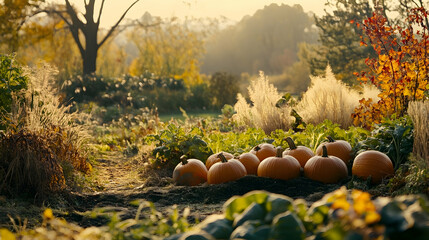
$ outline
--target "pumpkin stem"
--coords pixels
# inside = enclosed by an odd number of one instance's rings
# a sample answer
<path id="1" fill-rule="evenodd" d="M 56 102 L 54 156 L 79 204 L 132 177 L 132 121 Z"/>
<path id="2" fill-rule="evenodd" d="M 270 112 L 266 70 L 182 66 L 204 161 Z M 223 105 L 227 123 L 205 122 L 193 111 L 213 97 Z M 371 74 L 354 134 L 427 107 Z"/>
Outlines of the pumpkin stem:
<path id="1" fill-rule="evenodd" d="M 322 157 L 328 157 L 328 154 L 327 149 L 325 145 L 323 145 L 322 148 L 323 152 L 322 153 Z"/>
<path id="2" fill-rule="evenodd" d="M 327 136 L 328 142 L 335 142 L 335 141 L 331 136 Z"/>
<path id="3" fill-rule="evenodd" d="M 297 148 L 293 140 L 291 139 L 293 138 L 288 137 L 284 139 L 286 140 L 285 141 L 288 143 L 290 151 L 291 150 L 293 150 Z"/>
<path id="4" fill-rule="evenodd" d="M 220 158 L 223 163 L 226 163 L 228 161 L 224 155 L 223 153 L 220 153 L 216 156 L 219 158 Z"/>
<path id="5" fill-rule="evenodd" d="M 254 147 L 254 151 L 256 151 L 256 152 L 262 149 L 261 148 L 259 145 Z"/>
<path id="6" fill-rule="evenodd" d="M 182 155 L 180 158 L 180 160 L 182 163 L 182 165 L 184 165 L 188 163 L 187 158 L 187 156 L 186 155 Z"/>
<path id="7" fill-rule="evenodd" d="M 280 157 L 282 157 L 283 149 L 282 147 L 278 146 L 276 149 L 276 157 L 282 158 Z"/>

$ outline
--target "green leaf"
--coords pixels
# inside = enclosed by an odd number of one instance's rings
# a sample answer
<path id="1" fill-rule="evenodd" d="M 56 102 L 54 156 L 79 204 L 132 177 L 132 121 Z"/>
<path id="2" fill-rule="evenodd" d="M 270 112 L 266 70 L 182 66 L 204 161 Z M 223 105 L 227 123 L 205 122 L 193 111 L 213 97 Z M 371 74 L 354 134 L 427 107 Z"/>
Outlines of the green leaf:
<path id="1" fill-rule="evenodd" d="M 258 191 L 252 191 L 242 196 L 236 196 L 229 199 L 224 203 L 223 207 L 225 214 L 226 219 L 233 221 L 236 216 L 244 211 L 247 207 L 253 203 L 262 204 L 265 202 L 268 196 L 268 193 L 264 191 L 260 191 L 256 190 Z"/>
<path id="2" fill-rule="evenodd" d="M 265 215 L 265 220 L 267 223 L 271 223 L 275 216 L 276 216 L 281 213 L 283 213 L 289 210 L 291 210 L 292 206 L 293 199 L 283 195 L 277 194 L 270 194 L 267 199 L 265 204 L 265 208 L 267 212 L 266 217 Z"/>
<path id="3" fill-rule="evenodd" d="M 252 202 L 241 214 L 235 217 L 233 224 L 234 228 L 241 225 L 247 221 L 252 220 L 256 220 L 263 221 L 265 216 L 265 209 L 259 204 L 255 202 Z"/>
<path id="4" fill-rule="evenodd" d="M 305 235 L 305 229 L 302 223 L 295 213 L 288 211 L 288 212 L 281 214 L 277 215 L 273 220 L 272 226 L 270 234 L 270 239 L 283 239 L 287 236 L 288 239 L 302 239 Z"/>
<path id="5" fill-rule="evenodd" d="M 202 222 L 195 227 L 198 229 L 200 229 L 208 233 L 217 239 L 228 239 L 231 234 L 233 230 L 232 225 L 232 221 L 229 220 L 224 217 L 224 215 L 212 215 L 208 217 Z"/>

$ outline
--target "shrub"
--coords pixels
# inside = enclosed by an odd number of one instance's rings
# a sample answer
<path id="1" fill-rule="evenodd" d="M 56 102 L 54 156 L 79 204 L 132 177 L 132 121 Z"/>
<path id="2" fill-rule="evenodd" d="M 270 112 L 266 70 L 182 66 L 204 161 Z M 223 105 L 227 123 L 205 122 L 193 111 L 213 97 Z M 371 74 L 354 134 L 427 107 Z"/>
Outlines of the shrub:
<path id="1" fill-rule="evenodd" d="M 282 97 L 274 86 L 270 84 L 268 78 L 264 76 L 264 72 L 260 72 L 260 77 L 256 80 L 252 81 L 248 89 L 250 99 L 252 103 L 251 107 L 239 93 L 237 97 L 238 101 L 234 106 L 236 113 L 234 116 L 235 120 L 250 127 L 255 127 L 263 129 L 265 133 L 269 134 L 271 132 L 277 129 L 282 129 L 286 130 L 290 128 L 293 121 L 292 117 L 290 116 L 291 108 L 288 104 L 277 108 L 276 104 Z"/>
<path id="2" fill-rule="evenodd" d="M 359 96 L 358 92 L 351 89 L 344 83 L 336 79 L 329 65 L 328 65 L 325 72 L 326 76 L 324 77 L 316 76 L 318 77 L 311 77 L 311 85 L 303 95 L 301 100 L 297 106 L 297 111 L 303 118 L 304 122 L 308 123 L 317 124 L 321 123 L 326 119 L 338 124 L 344 128 L 351 126 L 353 122 L 351 116 L 355 108 L 359 103 L 360 96 Z"/>
<path id="3" fill-rule="evenodd" d="M 360 125 L 369 128 L 374 124 L 381 123 L 384 118 L 394 115 L 400 117 L 406 115 L 410 102 L 427 99 L 428 87 L 428 60 L 427 56 L 428 36 L 428 30 L 429 28 L 427 18 L 429 13 L 421 3 L 421 7 L 411 8 L 407 8 L 403 22 L 399 25 L 392 25 L 383 13 L 383 11 L 374 11 L 373 16 L 360 23 L 356 23 L 364 34 L 361 38 L 361 44 L 366 46 L 370 45 L 374 50 L 377 56 L 373 58 L 367 58 L 365 62 L 371 70 L 367 72 L 355 73 L 361 82 L 373 84 L 381 90 L 378 101 L 362 98 L 353 115 L 355 125 Z"/>

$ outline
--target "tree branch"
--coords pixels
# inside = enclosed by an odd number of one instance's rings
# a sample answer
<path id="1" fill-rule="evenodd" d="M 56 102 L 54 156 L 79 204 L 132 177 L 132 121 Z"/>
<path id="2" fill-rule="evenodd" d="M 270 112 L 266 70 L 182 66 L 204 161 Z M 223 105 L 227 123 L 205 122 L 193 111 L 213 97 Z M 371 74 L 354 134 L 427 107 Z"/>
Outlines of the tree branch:
<path id="1" fill-rule="evenodd" d="M 102 0 L 101 6 L 100 6 L 98 18 L 96 22 L 97 26 L 99 26 L 102 13 L 104 6 L 105 0 Z"/>
<path id="2" fill-rule="evenodd" d="M 101 47 L 105 42 L 112 34 L 118 26 L 120 23 L 125 17 L 128 12 L 139 0 L 137 0 L 131 4 L 126 10 L 116 23 L 114 26 L 112 26 L 106 35 L 103 39 L 98 45 L 98 47 Z"/>

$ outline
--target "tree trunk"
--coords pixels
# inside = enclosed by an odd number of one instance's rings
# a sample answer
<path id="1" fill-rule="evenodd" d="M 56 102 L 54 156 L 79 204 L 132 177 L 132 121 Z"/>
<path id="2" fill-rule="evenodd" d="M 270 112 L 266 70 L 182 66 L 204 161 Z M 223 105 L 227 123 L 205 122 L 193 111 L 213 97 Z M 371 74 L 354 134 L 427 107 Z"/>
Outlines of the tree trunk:
<path id="1" fill-rule="evenodd" d="M 95 73 L 96 69 L 96 62 L 99 48 L 97 35 L 98 31 L 98 27 L 95 23 L 88 22 L 86 26 L 87 26 L 84 33 L 86 42 L 85 47 L 83 59 L 83 75 L 86 75 Z"/>
<path id="2" fill-rule="evenodd" d="M 89 48 L 87 48 L 84 54 L 83 59 L 83 75 L 87 75 L 95 73 L 96 69 L 97 51 L 99 49 L 91 47 Z"/>

